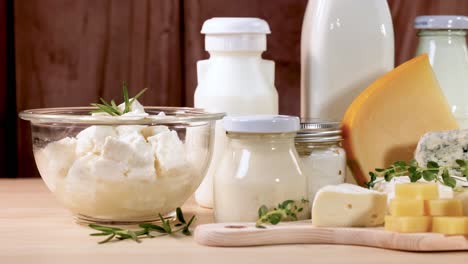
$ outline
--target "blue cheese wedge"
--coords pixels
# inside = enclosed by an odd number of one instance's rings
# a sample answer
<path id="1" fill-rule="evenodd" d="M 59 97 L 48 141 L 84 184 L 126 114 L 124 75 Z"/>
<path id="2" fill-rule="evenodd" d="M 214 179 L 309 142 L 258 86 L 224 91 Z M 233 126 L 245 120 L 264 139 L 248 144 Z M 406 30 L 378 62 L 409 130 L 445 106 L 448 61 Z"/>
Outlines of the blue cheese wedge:
<path id="1" fill-rule="evenodd" d="M 431 132 L 424 134 L 418 143 L 415 153 L 415 159 L 421 166 L 425 166 L 428 161 L 434 161 L 443 166 L 456 166 L 456 159 L 468 160 L 468 129 L 460 129 L 458 130 L 453 130 L 441 132 Z"/>
<path id="2" fill-rule="evenodd" d="M 387 206 L 387 195 L 384 193 L 364 188 L 351 184 L 341 184 L 339 185 L 331 185 L 323 187 L 317 193 L 312 208 L 312 224 L 321 227 L 369 227 L 383 225 Z"/>
<path id="3" fill-rule="evenodd" d="M 468 160 L 468 129 L 460 129 L 456 130 L 453 130 L 441 132 L 431 132 L 424 134 L 418 143 L 415 153 L 415 159 L 420 166 L 426 166 L 429 160 L 436 162 L 441 166 L 457 166 L 456 161 L 457 159 Z M 450 170 L 451 175 L 456 176 L 462 176 L 460 172 L 456 170 Z M 457 185 L 462 186 L 467 186 L 466 182 L 464 182 L 457 180 Z"/>

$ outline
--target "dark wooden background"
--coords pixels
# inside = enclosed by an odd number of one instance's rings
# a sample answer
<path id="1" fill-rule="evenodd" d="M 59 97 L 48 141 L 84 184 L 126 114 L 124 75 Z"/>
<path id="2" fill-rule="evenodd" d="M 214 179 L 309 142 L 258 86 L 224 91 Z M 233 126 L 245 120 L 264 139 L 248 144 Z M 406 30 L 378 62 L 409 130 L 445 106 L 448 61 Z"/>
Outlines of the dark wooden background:
<path id="1" fill-rule="evenodd" d="M 107 98 L 119 98 L 121 80 L 128 80 L 132 94 L 146 86 L 150 88 L 141 101 L 147 105 L 193 106 L 193 92 L 196 87 L 196 61 L 209 57 L 204 50 L 203 37 L 199 32 L 204 21 L 215 16 L 250 16 L 264 18 L 269 24 L 273 33 L 268 37 L 268 50 L 263 57 L 276 61 L 276 84 L 280 97 L 280 113 L 299 115 L 300 77 L 300 35 L 303 16 L 307 0 L 87 0 L 0 0 L 0 58 L 4 58 L 0 63 L 0 167 L 5 168 L 6 176 L 33 177 L 38 175 L 32 156 L 29 127 L 27 122 L 16 119 L 17 112 L 29 108 L 88 105 L 100 96 Z M 412 25 L 415 16 L 426 14 L 453 14 L 468 15 L 468 0 L 389 0 L 395 31 L 396 65 L 413 56 L 417 41 Z"/>

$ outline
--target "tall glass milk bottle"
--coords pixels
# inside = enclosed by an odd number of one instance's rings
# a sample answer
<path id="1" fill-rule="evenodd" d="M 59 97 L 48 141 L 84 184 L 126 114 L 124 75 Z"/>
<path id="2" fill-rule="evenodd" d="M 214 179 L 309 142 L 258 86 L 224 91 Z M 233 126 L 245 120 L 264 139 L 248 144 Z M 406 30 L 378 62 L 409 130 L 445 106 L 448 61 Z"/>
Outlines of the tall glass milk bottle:
<path id="1" fill-rule="evenodd" d="M 466 32 L 468 29 L 468 17 L 464 16 L 420 16 L 415 19 L 414 27 L 418 29 L 419 43 L 416 53 L 416 55 L 427 53 L 431 64 L 437 78 L 451 108 L 452 112 L 462 128 L 468 128 L 468 55 L 466 41 Z"/>
<path id="2" fill-rule="evenodd" d="M 229 115 L 246 115 L 267 114 L 274 115 L 278 114 L 278 95 L 274 83 L 274 62 L 262 59 L 261 55 L 266 49 L 266 34 L 270 34 L 270 29 L 266 21 L 256 18 L 213 18 L 206 21 L 203 25 L 201 33 L 205 34 L 205 50 L 209 52 L 211 58 L 197 62 L 197 70 L 198 86 L 195 92 L 195 107 L 217 112 L 225 112 Z M 221 121 L 216 124 L 214 151 L 211 163 L 204 180 L 195 194 L 195 198 L 200 206 L 213 208 L 213 179 L 227 140 Z"/>
<path id="3" fill-rule="evenodd" d="M 360 92 L 380 76 L 394 68 L 394 39 L 391 15 L 386 0 L 310 0 L 308 4 L 303 22 L 301 44 L 301 115 L 305 118 L 315 118 L 337 120 L 341 120 L 347 108 Z"/>

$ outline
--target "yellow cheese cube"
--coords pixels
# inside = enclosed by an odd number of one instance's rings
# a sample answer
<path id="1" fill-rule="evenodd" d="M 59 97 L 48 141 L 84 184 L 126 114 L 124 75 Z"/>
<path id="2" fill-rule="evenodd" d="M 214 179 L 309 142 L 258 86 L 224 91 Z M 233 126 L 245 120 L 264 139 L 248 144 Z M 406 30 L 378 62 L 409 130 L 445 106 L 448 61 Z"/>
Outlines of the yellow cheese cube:
<path id="1" fill-rule="evenodd" d="M 463 206 L 461 201 L 457 199 L 439 199 L 435 200 L 429 200 L 425 201 L 425 205 L 426 215 L 433 216 L 463 216 Z"/>
<path id="2" fill-rule="evenodd" d="M 438 187 L 437 183 L 430 183 L 416 182 L 414 183 L 407 183 L 399 184 L 395 185 L 395 198 L 406 199 L 415 199 L 426 200 L 437 199 L 439 198 Z"/>
<path id="3" fill-rule="evenodd" d="M 425 209 L 424 200 L 412 200 L 396 199 L 392 199 L 390 203 L 389 211 L 392 216 L 424 216 L 425 214 Z"/>
<path id="4" fill-rule="evenodd" d="M 433 217 L 432 232 L 441 233 L 447 235 L 468 235 L 468 217 L 464 216 L 460 217 Z"/>
<path id="5" fill-rule="evenodd" d="M 385 216 L 385 230 L 390 231 L 402 233 L 410 233 L 429 232 L 431 228 L 431 217 L 425 216 Z"/>

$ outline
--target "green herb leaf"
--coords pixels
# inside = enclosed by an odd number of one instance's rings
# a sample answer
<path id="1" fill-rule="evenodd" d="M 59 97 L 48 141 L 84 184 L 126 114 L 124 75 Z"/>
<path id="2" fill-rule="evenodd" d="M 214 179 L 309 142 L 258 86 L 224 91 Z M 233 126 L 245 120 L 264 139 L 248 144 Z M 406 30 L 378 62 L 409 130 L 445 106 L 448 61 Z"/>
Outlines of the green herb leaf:
<path id="1" fill-rule="evenodd" d="M 265 205 L 261 205 L 263 206 L 259 207 L 258 212 L 258 217 L 260 218 L 264 216 L 268 211 L 268 209 Z"/>
<path id="2" fill-rule="evenodd" d="M 181 209 L 177 207 L 176 212 L 178 214 L 177 219 L 179 222 L 174 224 L 174 226 L 182 226 L 178 229 L 173 229 L 170 221 L 166 219 L 161 215 L 159 215 L 162 226 L 150 223 L 145 223 L 139 224 L 140 229 L 136 230 L 132 230 L 128 229 L 126 230 L 119 228 L 107 226 L 103 226 L 94 224 L 89 224 L 89 227 L 96 230 L 101 231 L 100 233 L 93 233 L 89 236 L 109 236 L 104 240 L 97 243 L 101 244 L 106 243 L 114 239 L 123 240 L 130 239 L 138 243 L 142 242 L 141 241 L 141 237 L 153 238 L 157 236 L 154 236 L 149 232 L 154 231 L 161 233 L 159 236 L 170 235 L 179 232 L 187 236 L 191 235 L 190 227 L 196 218 L 195 215 L 191 217 L 188 223 L 185 223 L 185 219 Z"/>
<path id="3" fill-rule="evenodd" d="M 369 189 L 375 186 L 376 182 L 383 180 L 388 181 L 395 177 L 404 176 L 409 176 L 411 182 L 417 182 L 422 178 L 427 181 L 431 181 L 440 182 L 450 187 L 455 188 L 457 184 L 457 180 L 468 182 L 468 160 L 456 160 L 456 165 L 452 166 L 440 166 L 437 162 L 431 161 L 428 162 L 425 167 L 420 166 L 415 160 L 411 160 L 410 162 L 406 163 L 402 161 L 395 161 L 389 168 L 383 169 L 376 169 L 375 172 L 369 172 L 370 180 L 366 184 Z M 454 175 L 450 175 L 453 171 Z M 463 178 L 459 175 L 462 174 Z"/>
<path id="4" fill-rule="evenodd" d="M 437 173 L 432 171 L 426 170 L 422 172 L 422 173 L 424 180 L 429 181 L 434 181 L 432 180 L 436 179 Z"/>
<path id="5" fill-rule="evenodd" d="M 101 97 L 100 100 L 102 104 L 96 103 L 90 104 L 98 109 L 92 110 L 91 113 L 106 113 L 112 116 L 120 116 L 126 113 L 130 112 L 131 106 L 137 98 L 138 98 L 146 92 L 147 88 L 143 89 L 132 98 L 130 100 L 128 92 L 128 86 L 126 82 L 123 82 L 122 87 L 123 96 L 124 102 L 124 107 L 123 112 L 118 106 L 113 99 L 112 101 L 111 99 L 110 103 Z"/>
<path id="6" fill-rule="evenodd" d="M 436 162 L 432 161 L 428 161 L 427 166 L 429 168 L 439 168 L 439 166 Z"/>
<path id="7" fill-rule="evenodd" d="M 179 222 L 180 220 L 180 222 L 185 224 L 186 222 L 183 215 L 182 211 L 180 207 L 179 207 L 177 208 L 176 209 L 176 215 Z"/>

